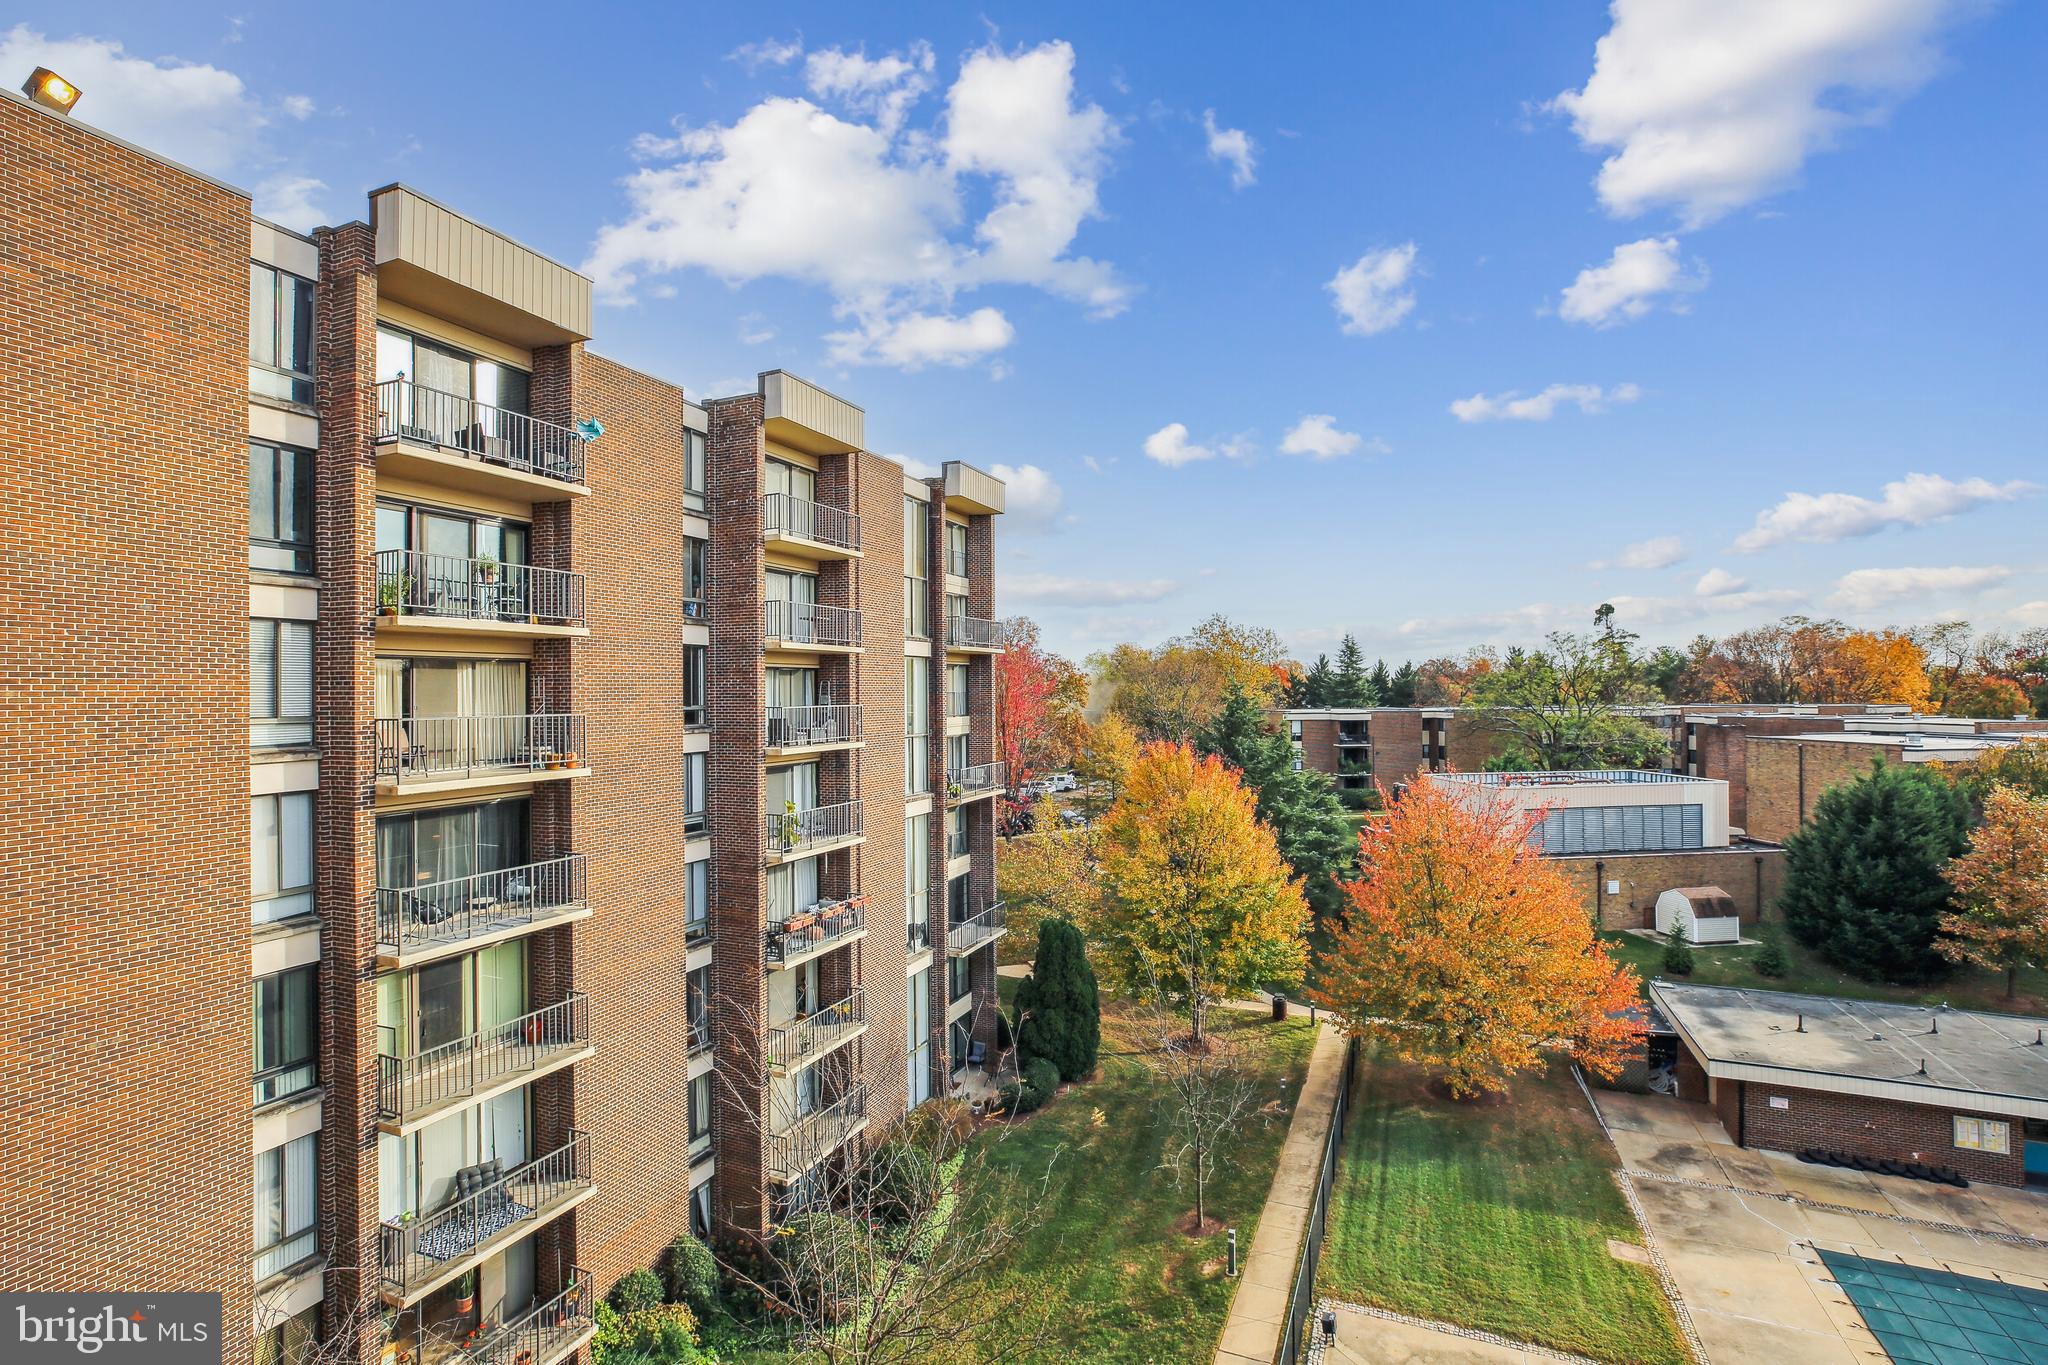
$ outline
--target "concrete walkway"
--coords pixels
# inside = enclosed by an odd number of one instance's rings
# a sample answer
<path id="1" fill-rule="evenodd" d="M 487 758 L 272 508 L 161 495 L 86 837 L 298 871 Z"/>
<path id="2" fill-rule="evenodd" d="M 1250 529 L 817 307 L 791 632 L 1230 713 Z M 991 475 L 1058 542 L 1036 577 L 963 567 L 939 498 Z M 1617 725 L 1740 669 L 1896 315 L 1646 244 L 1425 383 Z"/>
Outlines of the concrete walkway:
<path id="1" fill-rule="evenodd" d="M 1292 1117 L 1269 1194 L 1259 1220 L 1215 1358 L 1216 1365 L 1272 1365 L 1284 1334 L 1291 1292 L 1321 1170 L 1322 1155 L 1330 1131 L 1345 1052 L 1343 1037 L 1325 1022 L 1318 1030 L 1303 1088 Z"/>

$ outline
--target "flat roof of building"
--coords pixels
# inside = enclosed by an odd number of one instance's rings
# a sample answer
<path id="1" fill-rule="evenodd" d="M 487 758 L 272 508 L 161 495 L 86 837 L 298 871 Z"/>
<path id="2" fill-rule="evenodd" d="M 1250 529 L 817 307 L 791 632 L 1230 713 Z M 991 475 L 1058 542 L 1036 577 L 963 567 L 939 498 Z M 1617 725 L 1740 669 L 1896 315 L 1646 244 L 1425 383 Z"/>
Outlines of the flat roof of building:
<path id="1" fill-rule="evenodd" d="M 1447 772 L 1432 774 L 1437 780 L 1482 787 L 1515 788 L 1652 784 L 1690 784 L 1727 786 L 1724 780 L 1656 770 L 1615 769 L 1611 770 L 1547 770 L 1512 772 Z"/>
<path id="2" fill-rule="evenodd" d="M 1917 731 L 1876 731 L 1859 730 L 1748 736 L 1750 743 L 1811 743 L 1899 749 L 1905 762 L 1937 760 L 1967 760 L 1988 749 L 2010 747 L 2029 737 L 2018 734 L 1960 734 Z"/>
<path id="3" fill-rule="evenodd" d="M 2048 1118 L 2048 1045 L 2042 1041 L 2048 1020 L 1982 1012 L 1658 980 L 1648 986 L 1651 1003 L 1702 1061 L 1710 1076 L 2024 1117 Z"/>

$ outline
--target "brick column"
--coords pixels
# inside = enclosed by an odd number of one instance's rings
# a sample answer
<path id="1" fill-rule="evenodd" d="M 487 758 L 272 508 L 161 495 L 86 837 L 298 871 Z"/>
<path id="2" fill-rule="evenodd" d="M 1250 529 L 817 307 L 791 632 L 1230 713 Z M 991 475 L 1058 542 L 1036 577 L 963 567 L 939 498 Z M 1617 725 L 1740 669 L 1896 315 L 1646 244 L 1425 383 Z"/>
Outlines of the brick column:
<path id="1" fill-rule="evenodd" d="M 371 229 L 355 223 L 319 232 L 321 271 L 317 299 L 317 387 L 322 418 L 315 487 L 317 555 L 322 584 L 316 642 L 315 711 L 321 782 L 316 803 L 316 897 L 322 920 L 322 1075 L 327 1087 L 322 1130 L 320 1185 L 324 1248 L 329 1259 L 325 1313 L 331 1330 L 351 1329 L 353 1340 L 334 1344 L 363 1360 L 375 1359 L 383 1344 L 378 1295 L 379 1180 L 376 1087 L 376 967 L 373 702 L 375 642 L 375 315 L 378 291 Z"/>

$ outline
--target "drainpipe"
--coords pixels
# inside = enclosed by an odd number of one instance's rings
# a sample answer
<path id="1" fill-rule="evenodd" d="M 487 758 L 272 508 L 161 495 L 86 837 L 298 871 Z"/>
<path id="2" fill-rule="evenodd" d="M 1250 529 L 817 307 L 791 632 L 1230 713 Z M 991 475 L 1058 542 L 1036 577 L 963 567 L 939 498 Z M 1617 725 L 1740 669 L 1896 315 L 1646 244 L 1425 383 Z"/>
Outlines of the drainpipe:
<path id="1" fill-rule="evenodd" d="M 1604 925 L 1604 862 L 1597 859 L 1594 865 L 1596 906 L 1594 925 L 1596 932 Z"/>
<path id="2" fill-rule="evenodd" d="M 1754 869 L 1756 916 L 1759 926 L 1764 921 L 1765 909 L 1763 900 L 1762 875 L 1763 858 L 1760 854 L 1753 857 Z"/>
<path id="3" fill-rule="evenodd" d="M 1739 1148 L 1746 1147 L 1746 1080 L 1738 1080 L 1737 1131 L 1734 1135 L 1735 1145 Z"/>

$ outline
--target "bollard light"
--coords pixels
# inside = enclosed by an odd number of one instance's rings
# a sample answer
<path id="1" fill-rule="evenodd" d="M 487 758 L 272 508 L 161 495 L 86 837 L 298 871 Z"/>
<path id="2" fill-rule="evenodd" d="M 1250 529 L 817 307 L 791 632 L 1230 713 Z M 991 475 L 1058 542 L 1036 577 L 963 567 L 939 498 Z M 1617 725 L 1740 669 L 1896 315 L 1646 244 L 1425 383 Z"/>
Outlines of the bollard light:
<path id="1" fill-rule="evenodd" d="M 1234 1227 L 1228 1230 L 1228 1262 L 1227 1275 L 1234 1278 L 1237 1274 L 1237 1231 Z"/>
<path id="2" fill-rule="evenodd" d="M 45 67 L 37 66 L 22 87 L 23 93 L 35 103 L 59 113 L 68 115 L 79 99 L 81 91 L 55 72 Z"/>

